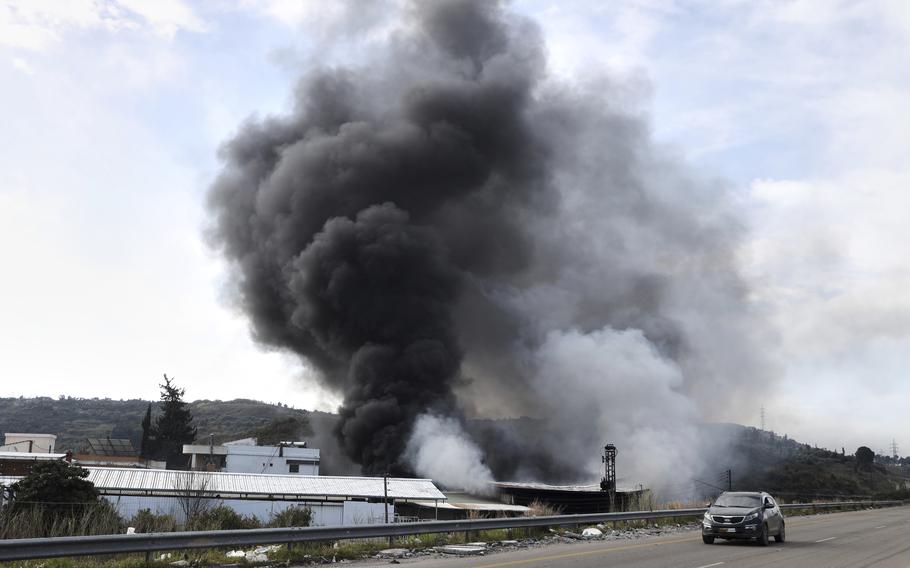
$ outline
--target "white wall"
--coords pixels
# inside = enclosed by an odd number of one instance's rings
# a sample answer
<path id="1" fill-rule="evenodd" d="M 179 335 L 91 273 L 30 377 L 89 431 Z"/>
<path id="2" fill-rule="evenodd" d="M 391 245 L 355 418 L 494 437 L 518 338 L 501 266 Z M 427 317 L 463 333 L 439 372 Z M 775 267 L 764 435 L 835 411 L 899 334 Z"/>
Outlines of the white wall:
<path id="1" fill-rule="evenodd" d="M 5 433 L 4 445 L 0 447 L 0 451 L 28 452 L 39 453 L 53 453 L 55 448 L 56 435 L 48 434 Z M 32 450 L 29 449 L 28 441 L 32 441 Z"/>
<path id="2" fill-rule="evenodd" d="M 238 446 L 228 446 L 224 471 L 237 473 L 315 475 L 319 475 L 319 449 L 287 447 L 283 448 L 263 446 Z M 313 461 L 317 463 L 303 463 L 298 465 L 299 471 L 293 474 L 290 470 L 290 464 L 296 461 Z"/>
<path id="3" fill-rule="evenodd" d="M 330 526 L 384 523 L 383 505 L 379 503 L 372 503 L 348 501 L 327 503 L 253 500 L 237 499 L 213 499 L 209 502 L 212 507 L 226 505 L 243 515 L 254 515 L 265 524 L 273 515 L 293 506 L 304 506 L 310 508 L 313 514 L 310 526 Z M 104 498 L 114 504 L 118 511 L 127 521 L 141 509 L 148 509 L 157 514 L 173 514 L 181 524 L 184 520 L 182 511 L 177 497 L 104 496 Z M 394 519 L 394 506 L 389 504 L 389 518 Z"/>

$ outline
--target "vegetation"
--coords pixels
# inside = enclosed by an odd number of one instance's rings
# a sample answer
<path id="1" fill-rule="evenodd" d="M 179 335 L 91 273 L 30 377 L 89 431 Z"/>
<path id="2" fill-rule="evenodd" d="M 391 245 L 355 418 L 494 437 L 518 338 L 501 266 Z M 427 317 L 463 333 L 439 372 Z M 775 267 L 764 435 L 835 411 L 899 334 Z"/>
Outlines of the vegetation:
<path id="1" fill-rule="evenodd" d="M 283 441 L 298 441 L 313 435 L 313 430 L 306 415 L 300 416 L 291 416 L 278 418 L 273 420 L 268 424 L 249 432 L 247 437 L 255 437 L 260 445 L 276 445 Z"/>
<path id="2" fill-rule="evenodd" d="M 182 452 L 182 446 L 193 442 L 196 438 L 197 428 L 193 426 L 192 414 L 183 398 L 185 390 L 177 387 L 165 373 L 164 384 L 160 384 L 161 392 L 161 412 L 158 416 L 154 426 L 145 428 L 142 435 L 146 442 L 144 449 L 148 455 L 154 459 L 166 461 L 168 469 L 179 469 L 185 466 L 187 458 Z M 148 410 L 145 416 L 150 417 Z"/>
<path id="3" fill-rule="evenodd" d="M 16 508 L 35 504 L 45 506 L 50 514 L 65 515 L 77 512 L 83 507 L 97 503 L 100 495 L 92 483 L 87 480 L 88 471 L 63 460 L 49 460 L 35 463 L 29 474 L 11 486 L 14 498 L 12 507 Z"/>
<path id="4" fill-rule="evenodd" d="M 142 419 L 153 404 L 151 422 L 154 418 L 154 403 L 147 400 L 114 400 L 101 398 L 45 397 L 30 398 L 19 397 L 15 398 L 0 398 L 0 432 L 33 432 L 54 434 L 58 436 L 56 447 L 58 451 L 73 450 L 78 452 L 85 447 L 87 438 L 129 438 L 137 449 L 142 447 Z M 318 416 L 320 423 L 326 422 L 325 431 L 331 431 L 333 415 L 320 412 L 308 412 L 276 404 L 271 404 L 245 399 L 237 399 L 229 401 L 202 400 L 186 403 L 198 431 L 207 435 L 213 432 L 216 443 L 241 438 L 277 419 L 292 417 L 310 419 Z"/>

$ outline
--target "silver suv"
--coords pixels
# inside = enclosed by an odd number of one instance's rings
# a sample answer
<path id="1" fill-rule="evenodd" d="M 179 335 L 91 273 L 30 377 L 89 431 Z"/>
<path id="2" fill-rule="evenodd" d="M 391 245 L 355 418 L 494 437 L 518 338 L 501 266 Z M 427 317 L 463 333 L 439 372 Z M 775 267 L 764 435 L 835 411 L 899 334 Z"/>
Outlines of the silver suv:
<path id="1" fill-rule="evenodd" d="M 702 533 L 703 543 L 712 544 L 716 538 L 727 539 L 754 539 L 764 546 L 768 545 L 770 535 L 778 542 L 785 542 L 785 521 L 779 507 L 771 495 L 763 492 L 724 492 L 717 498 L 704 515 Z"/>

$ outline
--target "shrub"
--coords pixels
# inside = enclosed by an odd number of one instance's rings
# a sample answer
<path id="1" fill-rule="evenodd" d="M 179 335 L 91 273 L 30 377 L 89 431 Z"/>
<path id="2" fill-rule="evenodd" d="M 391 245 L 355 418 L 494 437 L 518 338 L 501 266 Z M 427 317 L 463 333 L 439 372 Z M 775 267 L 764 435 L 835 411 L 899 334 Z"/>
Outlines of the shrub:
<path id="1" fill-rule="evenodd" d="M 187 530 L 228 530 L 261 528 L 261 522 L 254 516 L 241 515 L 229 506 L 221 505 L 202 512 L 193 518 L 188 520 L 187 525 Z"/>
<path id="2" fill-rule="evenodd" d="M 306 507 L 300 506 L 293 506 L 276 513 L 272 513 L 268 526 L 276 528 L 287 527 L 304 527 L 309 526 L 312 520 L 312 510 Z"/>
<path id="3" fill-rule="evenodd" d="M 14 508 L 39 504 L 50 514 L 65 514 L 80 513 L 83 507 L 98 503 L 99 493 L 88 479 L 88 470 L 61 460 L 51 460 L 36 463 L 27 476 L 11 486 L 14 499 Z"/>
<path id="4" fill-rule="evenodd" d="M 177 520 L 173 515 L 167 514 L 155 514 L 149 508 L 140 510 L 129 520 L 129 525 L 135 528 L 136 532 L 143 533 L 166 532 L 172 532 L 177 530 Z"/>

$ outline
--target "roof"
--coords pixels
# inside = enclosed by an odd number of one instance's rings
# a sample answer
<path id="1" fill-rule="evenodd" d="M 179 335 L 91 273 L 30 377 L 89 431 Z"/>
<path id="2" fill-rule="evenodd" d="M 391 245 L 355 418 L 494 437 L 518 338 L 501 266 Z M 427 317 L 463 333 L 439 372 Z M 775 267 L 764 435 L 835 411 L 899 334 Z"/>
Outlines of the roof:
<path id="1" fill-rule="evenodd" d="M 3 434 L 4 436 L 15 437 L 23 437 L 40 438 L 44 439 L 51 438 L 55 439 L 58 437 L 54 434 L 36 433 L 22 433 L 8 432 Z"/>
<path id="2" fill-rule="evenodd" d="M 158 469 L 106 468 L 87 467 L 89 478 L 101 492 L 113 492 L 141 494 L 175 494 L 190 491 L 224 496 L 235 495 L 244 497 L 265 496 L 273 498 L 310 497 L 329 498 L 382 498 L 384 494 L 384 479 L 380 477 L 346 477 L 287 475 L 163 470 Z M 445 495 L 428 479 L 388 478 L 388 498 L 402 500 L 446 500 Z"/>
<path id="3" fill-rule="evenodd" d="M 55 460 L 64 459 L 67 455 L 64 453 L 44 453 L 8 451 L 2 451 L 0 454 L 0 460 L 5 459 L 10 459 L 22 461 L 35 460 Z"/>
<path id="4" fill-rule="evenodd" d="M 108 456 L 136 456 L 137 453 L 129 439 L 103 438 L 87 438 L 90 449 L 90 453 L 97 455 Z"/>
<path id="5" fill-rule="evenodd" d="M 492 485 L 501 489 L 517 489 L 543 491 L 582 492 L 600 492 L 602 490 L 599 484 L 579 485 L 551 485 L 540 483 L 510 482 L 493 482 Z M 635 492 L 639 491 L 639 486 L 629 486 L 623 487 L 617 486 L 617 491 L 622 492 Z"/>
<path id="6" fill-rule="evenodd" d="M 525 513 L 531 509 L 525 506 L 504 504 L 500 503 L 477 503 L 455 502 L 441 502 L 437 504 L 435 501 L 418 500 L 413 502 L 416 506 L 424 508 L 434 508 L 454 510 L 466 510 L 496 512 L 512 512 Z"/>

